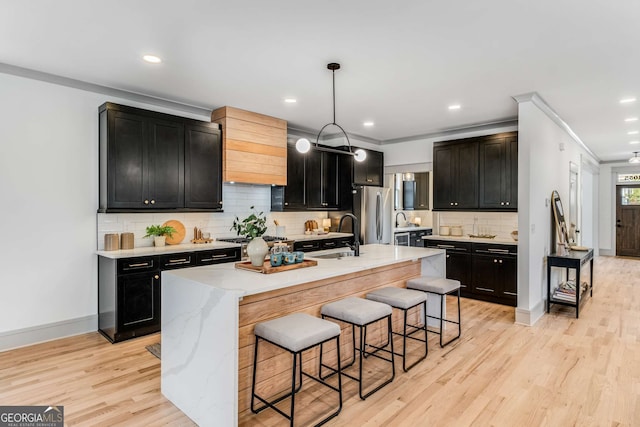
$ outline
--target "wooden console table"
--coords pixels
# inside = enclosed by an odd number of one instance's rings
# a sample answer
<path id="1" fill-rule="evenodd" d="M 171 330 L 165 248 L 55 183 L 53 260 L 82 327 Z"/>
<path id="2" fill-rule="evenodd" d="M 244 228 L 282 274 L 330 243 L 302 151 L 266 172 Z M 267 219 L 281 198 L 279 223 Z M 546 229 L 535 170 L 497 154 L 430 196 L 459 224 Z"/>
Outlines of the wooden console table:
<path id="1" fill-rule="evenodd" d="M 552 254 L 547 257 L 547 313 L 550 313 L 550 304 L 557 304 L 576 308 L 576 317 L 578 319 L 581 300 L 581 298 L 588 290 L 591 297 L 593 293 L 593 248 L 586 251 L 570 251 L 565 255 Z M 566 268 L 566 276 L 568 281 L 569 273 L 569 269 L 575 269 L 576 273 L 576 298 L 575 302 L 566 301 L 552 298 L 551 289 L 551 267 L 561 267 Z M 582 266 L 589 260 L 590 279 L 587 287 L 582 293 L 580 279 Z"/>

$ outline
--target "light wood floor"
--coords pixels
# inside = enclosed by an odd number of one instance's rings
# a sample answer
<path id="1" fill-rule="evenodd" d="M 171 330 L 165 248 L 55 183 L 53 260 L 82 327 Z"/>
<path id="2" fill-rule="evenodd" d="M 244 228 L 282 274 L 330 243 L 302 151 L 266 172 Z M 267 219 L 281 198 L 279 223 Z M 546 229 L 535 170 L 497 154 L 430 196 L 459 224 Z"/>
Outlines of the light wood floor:
<path id="1" fill-rule="evenodd" d="M 463 299 L 463 337 L 443 350 L 437 346 L 437 335 L 430 335 L 429 357 L 407 374 L 399 369 L 394 382 L 363 402 L 357 397 L 353 382 L 345 379 L 345 405 L 341 414 L 327 425 L 334 426 L 449 426 L 570 426 L 640 426 L 640 260 L 602 257 L 595 260 L 595 297 L 587 301 L 577 321 L 572 310 L 555 309 L 532 327 L 514 325 L 513 308 Z M 159 361 L 145 350 L 145 346 L 159 340 L 159 334 L 112 345 L 96 332 L 11 351 L 0 353 L 0 405 L 64 405 L 66 425 L 109 426 L 166 425 L 189 426 L 194 424 L 160 394 Z M 284 419 L 268 410 L 256 415 L 241 416 L 241 425 L 252 426 L 284 425 Z"/>

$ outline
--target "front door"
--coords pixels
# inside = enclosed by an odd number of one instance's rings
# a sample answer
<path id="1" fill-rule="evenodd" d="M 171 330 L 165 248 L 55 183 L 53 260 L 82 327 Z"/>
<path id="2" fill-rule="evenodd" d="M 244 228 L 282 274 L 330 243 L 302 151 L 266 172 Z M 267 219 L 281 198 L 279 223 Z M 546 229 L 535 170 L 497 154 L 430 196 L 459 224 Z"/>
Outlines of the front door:
<path id="1" fill-rule="evenodd" d="M 616 193 L 616 256 L 625 256 L 640 257 L 640 186 L 617 186 Z"/>

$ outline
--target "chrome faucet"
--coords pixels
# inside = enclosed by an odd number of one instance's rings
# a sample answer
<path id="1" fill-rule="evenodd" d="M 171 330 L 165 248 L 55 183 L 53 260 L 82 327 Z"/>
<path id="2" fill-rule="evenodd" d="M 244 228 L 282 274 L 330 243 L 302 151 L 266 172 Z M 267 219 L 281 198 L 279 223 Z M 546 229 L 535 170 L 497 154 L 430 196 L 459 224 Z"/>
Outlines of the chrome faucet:
<path id="1" fill-rule="evenodd" d="M 400 214 L 404 217 L 405 223 L 407 220 L 405 213 L 401 211 L 400 211 L 396 213 L 395 219 L 395 223 L 396 229 L 399 225 L 398 220 L 398 214 L 399 216 Z"/>
<path id="2" fill-rule="evenodd" d="M 349 246 L 354 252 L 354 256 L 359 256 L 360 252 L 359 251 L 360 246 L 359 237 L 359 222 L 357 217 L 351 213 L 347 213 L 340 218 L 337 231 L 341 233 L 342 224 L 344 219 L 348 217 L 352 219 L 352 226 L 354 237 L 354 246 Z"/>

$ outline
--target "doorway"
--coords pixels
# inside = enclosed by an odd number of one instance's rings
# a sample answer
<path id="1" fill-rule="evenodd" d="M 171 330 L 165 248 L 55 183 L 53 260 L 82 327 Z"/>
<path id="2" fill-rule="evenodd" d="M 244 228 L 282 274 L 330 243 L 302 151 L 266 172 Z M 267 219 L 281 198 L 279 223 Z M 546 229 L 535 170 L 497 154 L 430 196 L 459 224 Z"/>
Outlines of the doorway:
<path id="1" fill-rule="evenodd" d="M 640 185 L 634 185 L 632 186 L 617 186 L 616 191 L 616 255 L 621 256 L 640 257 Z"/>

